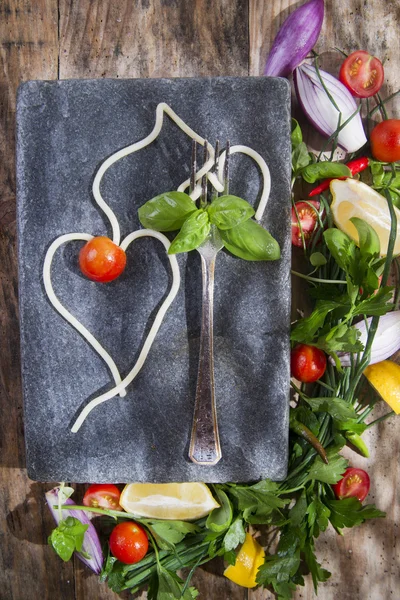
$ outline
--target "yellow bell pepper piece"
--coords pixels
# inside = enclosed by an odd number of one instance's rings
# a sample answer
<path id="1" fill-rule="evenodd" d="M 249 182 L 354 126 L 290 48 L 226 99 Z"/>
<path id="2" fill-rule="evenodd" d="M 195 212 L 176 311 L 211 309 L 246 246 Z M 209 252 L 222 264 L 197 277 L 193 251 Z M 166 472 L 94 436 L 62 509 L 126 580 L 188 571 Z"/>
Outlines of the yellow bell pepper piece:
<path id="1" fill-rule="evenodd" d="M 237 556 L 235 565 L 228 566 L 224 572 L 225 577 L 226 577 L 235 583 L 243 587 L 252 588 L 257 585 L 256 578 L 257 572 L 259 568 L 264 562 L 265 553 L 264 550 L 256 540 L 248 533 L 246 533 L 246 538 Z"/>
<path id="2" fill-rule="evenodd" d="M 392 409 L 396 414 L 400 414 L 400 365 L 389 360 L 385 360 L 368 366 L 363 373 L 373 387 L 382 398 Z"/>

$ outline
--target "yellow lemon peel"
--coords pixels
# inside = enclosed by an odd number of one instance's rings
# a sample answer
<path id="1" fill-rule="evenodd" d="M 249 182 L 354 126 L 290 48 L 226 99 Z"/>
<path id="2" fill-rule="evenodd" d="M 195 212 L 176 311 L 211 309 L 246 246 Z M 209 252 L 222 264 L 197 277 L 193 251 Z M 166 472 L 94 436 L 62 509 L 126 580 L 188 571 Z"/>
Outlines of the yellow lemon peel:
<path id="1" fill-rule="evenodd" d="M 142 517 L 171 520 L 195 520 L 203 517 L 219 506 L 206 484 L 199 482 L 191 482 L 187 483 L 167 483 L 163 484 L 141 483 L 131 483 L 126 485 L 121 494 L 120 503 L 124 510 Z"/>
<path id="2" fill-rule="evenodd" d="M 386 360 L 368 366 L 364 371 L 365 376 L 377 392 L 382 398 L 392 409 L 396 414 L 400 414 L 400 365 L 390 360 Z"/>
<path id="3" fill-rule="evenodd" d="M 246 533 L 246 538 L 237 556 L 235 565 L 231 565 L 226 568 L 223 575 L 240 586 L 248 588 L 256 587 L 257 584 L 256 579 L 257 572 L 259 568 L 264 562 L 265 553 L 264 550 L 256 540 L 248 533 Z"/>
<path id="4" fill-rule="evenodd" d="M 367 185 L 357 180 L 350 179 L 342 180 L 335 179 L 330 184 L 330 188 L 333 198 L 331 206 L 332 216 L 337 227 L 351 238 L 358 244 L 358 233 L 356 228 L 350 220 L 353 217 L 357 217 L 367 222 L 376 232 L 380 240 L 381 252 L 381 256 L 386 256 L 391 225 L 391 220 L 388 206 L 386 198 Z M 394 255 L 400 254 L 400 209 L 394 208 L 397 218 L 397 235 L 394 250 Z"/>

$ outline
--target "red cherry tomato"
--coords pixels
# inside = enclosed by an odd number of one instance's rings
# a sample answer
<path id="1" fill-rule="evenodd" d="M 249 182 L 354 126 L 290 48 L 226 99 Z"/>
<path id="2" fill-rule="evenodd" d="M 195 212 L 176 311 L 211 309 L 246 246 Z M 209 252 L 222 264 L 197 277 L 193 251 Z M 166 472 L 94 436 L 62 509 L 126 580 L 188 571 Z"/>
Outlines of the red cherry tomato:
<path id="1" fill-rule="evenodd" d="M 138 524 L 132 521 L 126 521 L 117 525 L 112 531 L 109 540 L 110 550 L 113 556 L 125 564 L 133 564 L 139 562 L 145 555 L 148 549 L 148 538 L 144 529 Z"/>
<path id="2" fill-rule="evenodd" d="M 85 506 L 96 507 L 115 510 L 122 510 L 119 504 L 119 501 L 121 493 L 119 489 L 113 484 L 91 484 L 84 494 L 83 503 Z"/>
<path id="3" fill-rule="evenodd" d="M 384 70 L 381 62 L 378 58 L 371 56 L 368 52 L 360 50 L 352 53 L 346 58 L 342 64 L 339 75 L 340 80 L 349 90 L 353 96 L 362 98 L 371 97 L 379 91 L 382 85 L 384 77 Z"/>
<path id="4" fill-rule="evenodd" d="M 291 375 L 302 382 L 308 383 L 313 382 L 321 378 L 325 371 L 327 362 L 325 353 L 316 347 L 304 344 L 298 344 L 291 352 Z"/>
<path id="5" fill-rule="evenodd" d="M 320 207 L 320 202 L 313 200 L 306 202 L 295 202 L 296 211 L 292 206 L 291 220 L 292 236 L 292 244 L 299 247 L 303 247 L 302 236 L 302 231 L 306 245 L 308 244 L 316 227 L 317 221 L 317 212 Z M 317 209 L 312 208 L 310 204 Z"/>
<path id="6" fill-rule="evenodd" d="M 117 278 L 124 270 L 126 263 L 126 256 L 125 252 L 108 238 L 104 236 L 98 236 L 87 242 L 80 251 L 79 258 L 79 263 L 82 273 L 90 279 L 99 282 L 108 282 Z"/>
<path id="7" fill-rule="evenodd" d="M 351 497 L 355 497 L 361 502 L 364 500 L 368 493 L 370 488 L 370 479 L 368 473 L 362 469 L 349 467 L 346 470 L 341 480 L 332 486 L 335 496 L 340 499 Z"/>
<path id="8" fill-rule="evenodd" d="M 383 121 L 374 127 L 370 135 L 371 149 L 373 157 L 377 160 L 384 162 L 395 162 L 400 160 L 400 120 L 396 119 L 389 119 Z"/>

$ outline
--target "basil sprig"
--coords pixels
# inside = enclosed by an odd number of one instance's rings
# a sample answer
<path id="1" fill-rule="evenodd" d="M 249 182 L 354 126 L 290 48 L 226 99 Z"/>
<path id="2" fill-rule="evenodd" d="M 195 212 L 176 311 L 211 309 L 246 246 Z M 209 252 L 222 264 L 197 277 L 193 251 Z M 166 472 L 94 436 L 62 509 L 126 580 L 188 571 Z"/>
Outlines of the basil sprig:
<path id="1" fill-rule="evenodd" d="M 169 231 L 175 231 L 181 228 L 188 217 L 196 211 L 196 207 L 190 196 L 182 192 L 174 191 L 161 194 L 150 200 L 138 209 L 139 220 L 144 227 L 158 231 L 168 232 Z"/>
<path id="2" fill-rule="evenodd" d="M 249 261 L 276 260 L 280 258 L 280 249 L 278 244 L 268 231 L 251 219 L 255 213 L 253 207 L 245 200 L 236 196 L 227 194 L 216 198 L 204 208 L 197 209 L 195 204 L 188 194 L 173 191 L 159 195 L 145 203 L 138 212 L 140 222 L 144 227 L 165 232 L 169 231 L 180 230 L 172 242 L 168 254 L 175 254 L 189 251 L 197 248 L 208 238 L 212 226 L 216 227 L 219 231 L 225 247 L 234 255 Z"/>
<path id="3" fill-rule="evenodd" d="M 168 251 L 169 254 L 173 254 L 187 252 L 200 246 L 206 239 L 210 231 L 211 226 L 208 214 L 204 209 L 197 209 L 194 213 L 189 216 L 183 224 L 181 229 L 177 236 L 174 239 Z"/>
<path id="4" fill-rule="evenodd" d="M 277 242 L 267 230 L 253 220 L 249 220 L 229 230 L 220 232 L 225 246 L 231 253 L 245 260 L 252 261 L 265 261 L 276 260 L 280 258 L 280 248 Z"/>

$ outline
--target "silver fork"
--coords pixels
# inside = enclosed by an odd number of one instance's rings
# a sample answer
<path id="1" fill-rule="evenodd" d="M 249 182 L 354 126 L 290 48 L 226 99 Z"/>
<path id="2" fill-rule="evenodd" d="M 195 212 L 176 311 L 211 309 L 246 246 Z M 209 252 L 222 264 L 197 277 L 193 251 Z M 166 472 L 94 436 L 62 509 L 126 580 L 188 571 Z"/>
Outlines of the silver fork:
<path id="1" fill-rule="evenodd" d="M 201 256 L 202 274 L 202 315 L 199 360 L 194 412 L 189 453 L 190 460 L 200 465 L 211 466 L 216 464 L 221 458 L 221 452 L 215 398 L 213 345 L 213 299 L 215 262 L 217 254 L 223 247 L 223 243 L 217 228 L 211 224 L 211 229 L 207 238 L 197 250 Z M 224 170 L 224 193 L 228 193 L 229 177 L 229 141 L 226 147 L 226 154 Z M 204 207 L 207 202 L 207 175 L 202 177 L 202 191 L 200 199 L 200 207 Z M 191 190 L 195 187 L 196 156 L 196 147 L 194 144 L 192 153 Z M 218 141 L 215 148 L 215 166 L 214 171 L 218 173 L 219 147 Z M 207 141 L 204 143 L 204 164 L 208 157 Z M 213 199 L 219 193 L 213 190 Z"/>

